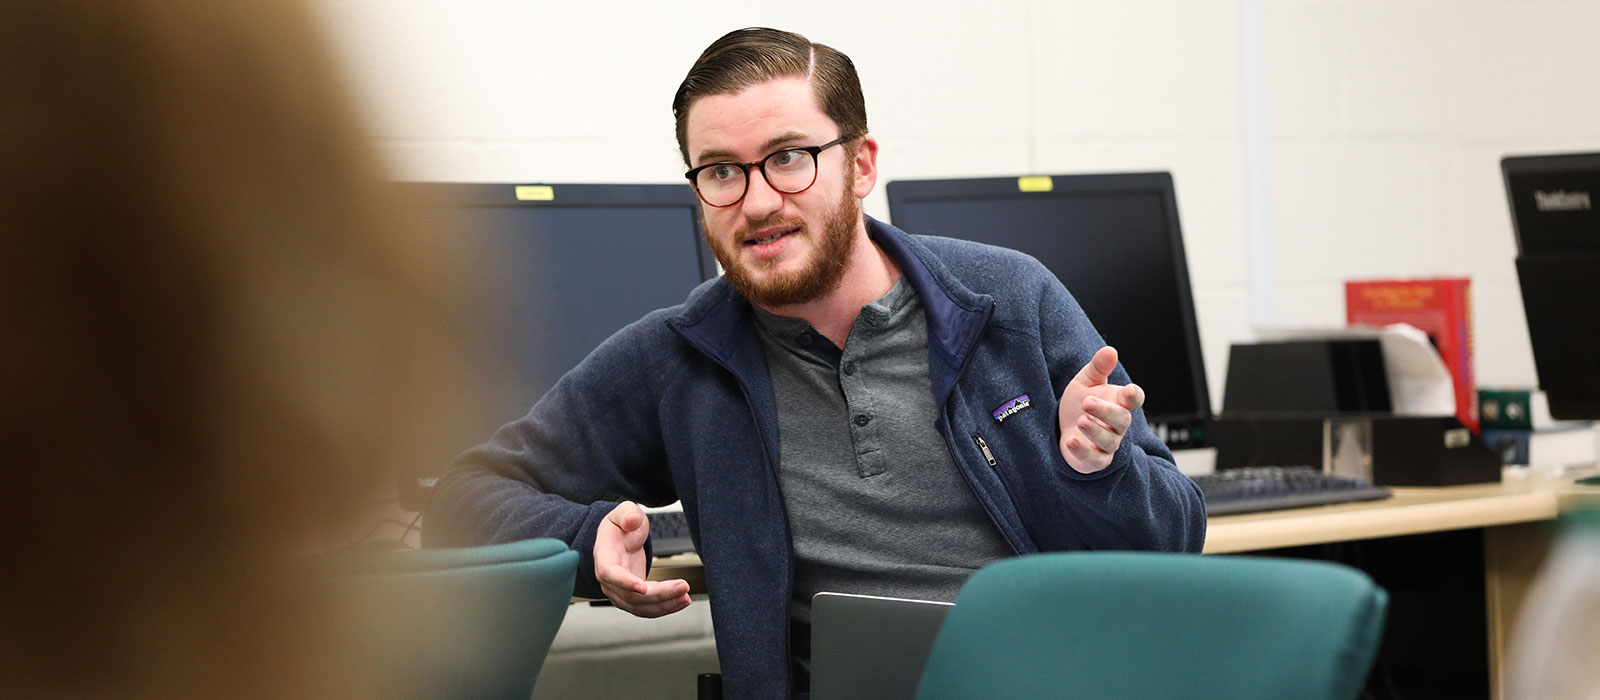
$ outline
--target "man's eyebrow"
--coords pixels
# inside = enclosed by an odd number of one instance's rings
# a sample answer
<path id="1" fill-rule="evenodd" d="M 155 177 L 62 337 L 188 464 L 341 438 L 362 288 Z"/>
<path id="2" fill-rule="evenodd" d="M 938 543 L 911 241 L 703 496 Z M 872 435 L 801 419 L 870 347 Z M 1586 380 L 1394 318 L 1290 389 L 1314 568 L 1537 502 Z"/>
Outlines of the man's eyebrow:
<path id="1" fill-rule="evenodd" d="M 791 142 L 808 138 L 807 134 L 796 131 L 791 131 L 777 137 L 770 139 L 761 146 L 762 157 L 769 155 L 781 146 Z M 698 156 L 697 163 L 704 164 L 715 162 L 734 162 L 738 160 L 732 152 L 724 150 L 702 150 Z"/>
<path id="2" fill-rule="evenodd" d="M 787 143 L 807 138 L 807 135 L 796 131 L 792 131 L 783 135 L 769 140 L 762 147 L 763 154 L 769 154 L 779 147 Z"/>
<path id="3" fill-rule="evenodd" d="M 731 152 L 723 150 L 704 150 L 697 157 L 696 162 L 702 165 L 715 162 L 731 162 L 736 160 Z"/>

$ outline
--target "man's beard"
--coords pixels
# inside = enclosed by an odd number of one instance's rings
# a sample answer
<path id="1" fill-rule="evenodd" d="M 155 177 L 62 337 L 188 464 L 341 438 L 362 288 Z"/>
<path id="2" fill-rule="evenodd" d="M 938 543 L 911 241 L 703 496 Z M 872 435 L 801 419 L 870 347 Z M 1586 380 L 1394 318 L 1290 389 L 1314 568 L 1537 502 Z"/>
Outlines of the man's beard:
<path id="1" fill-rule="evenodd" d="M 703 231 L 716 258 L 723 268 L 725 277 L 735 290 L 751 302 L 764 308 L 777 308 L 816 301 L 835 291 L 840 285 L 856 245 L 856 230 L 862 219 L 861 204 L 847 186 L 837 206 L 826 215 L 810 264 L 804 269 L 784 275 L 768 275 L 758 279 L 739 261 L 737 248 L 729 250 L 705 226 Z M 742 240 L 731 245 L 744 246 Z M 753 265 L 760 266 L 765 264 L 757 260 Z"/>

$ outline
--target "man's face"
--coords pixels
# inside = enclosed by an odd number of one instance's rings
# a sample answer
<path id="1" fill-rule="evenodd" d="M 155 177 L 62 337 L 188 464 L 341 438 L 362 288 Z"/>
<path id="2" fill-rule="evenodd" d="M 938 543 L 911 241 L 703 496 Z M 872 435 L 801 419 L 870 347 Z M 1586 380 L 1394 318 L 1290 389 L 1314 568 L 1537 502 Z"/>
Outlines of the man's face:
<path id="1" fill-rule="evenodd" d="M 745 197 L 734 205 L 717 208 L 702 204 L 705 235 L 729 282 L 751 302 L 769 309 L 814 301 L 838 289 L 858 239 L 865 234 L 860 202 L 863 181 L 845 147 L 833 147 L 818 153 L 816 182 L 803 193 L 785 194 L 775 191 L 756 168 L 751 169 Z M 780 149 L 821 145 L 840 137 L 837 126 L 816 106 L 810 85 L 804 77 L 771 80 L 732 95 L 714 95 L 701 98 L 689 107 L 686 138 L 692 167 L 715 162 L 753 163 Z"/>

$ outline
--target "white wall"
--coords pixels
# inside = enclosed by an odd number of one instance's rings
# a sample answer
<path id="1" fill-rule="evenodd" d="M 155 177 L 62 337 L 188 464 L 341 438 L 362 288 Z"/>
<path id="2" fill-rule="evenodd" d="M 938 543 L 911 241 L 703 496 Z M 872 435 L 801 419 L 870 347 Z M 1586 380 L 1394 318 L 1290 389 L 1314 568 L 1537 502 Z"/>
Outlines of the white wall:
<path id="1" fill-rule="evenodd" d="M 1174 172 L 1214 403 L 1220 402 L 1228 342 L 1250 338 L 1252 320 L 1294 324 L 1340 325 L 1346 278 L 1469 275 L 1474 286 L 1479 384 L 1532 386 L 1535 377 L 1512 262 L 1514 250 L 1497 163 L 1503 154 L 1600 149 L 1599 41 L 1600 0 L 994 0 L 983 4 L 946 1 L 761 3 L 726 0 L 580 3 L 495 0 L 317 0 L 321 12 L 397 178 L 429 180 L 559 182 L 681 182 L 669 104 L 683 73 L 706 44 L 733 28 L 762 24 L 797 31 L 850 54 L 862 75 L 872 129 L 881 142 L 882 179 L 1161 169 Z M 867 201 L 868 214 L 888 218 L 881 186 Z M 1252 319 L 1252 292 L 1269 312 Z M 1249 251 L 1266 257 L 1253 279 Z M 1265 144 L 1262 158 L 1248 157 L 1251 142 Z"/>

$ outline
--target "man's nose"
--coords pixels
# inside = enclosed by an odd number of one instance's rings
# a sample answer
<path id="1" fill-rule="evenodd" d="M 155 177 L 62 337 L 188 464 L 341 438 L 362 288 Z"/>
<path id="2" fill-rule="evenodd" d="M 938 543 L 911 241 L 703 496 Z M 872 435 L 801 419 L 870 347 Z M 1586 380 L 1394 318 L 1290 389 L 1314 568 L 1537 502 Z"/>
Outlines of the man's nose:
<path id="1" fill-rule="evenodd" d="M 763 220 L 775 213 L 782 207 L 783 199 L 783 194 L 772 188 L 765 176 L 764 171 L 752 168 L 748 176 L 749 180 L 748 187 L 742 202 L 743 213 L 750 220 Z"/>

